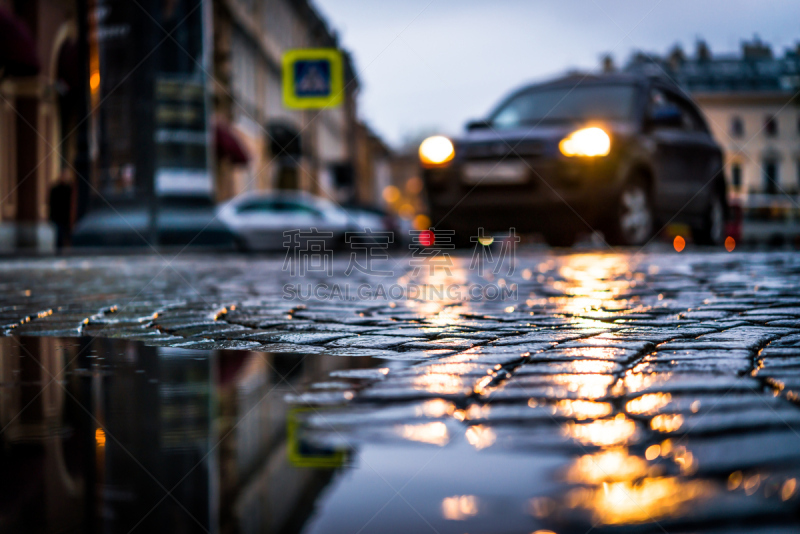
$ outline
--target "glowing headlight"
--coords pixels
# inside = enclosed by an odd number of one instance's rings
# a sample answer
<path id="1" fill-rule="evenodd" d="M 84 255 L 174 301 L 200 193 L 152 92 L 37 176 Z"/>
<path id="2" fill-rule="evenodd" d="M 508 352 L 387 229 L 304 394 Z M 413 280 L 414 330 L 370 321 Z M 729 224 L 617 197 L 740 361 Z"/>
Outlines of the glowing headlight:
<path id="1" fill-rule="evenodd" d="M 419 148 L 419 156 L 422 163 L 428 165 L 441 165 L 447 163 L 453 159 L 455 155 L 454 147 L 451 141 L 447 138 L 443 136 L 434 136 L 426 139 L 422 142 Z"/>
<path id="2" fill-rule="evenodd" d="M 598 127 L 588 127 L 573 132 L 568 136 L 560 141 L 559 146 L 560 152 L 566 156 L 586 156 L 591 157 L 608 155 L 610 151 L 610 137 L 604 130 Z"/>

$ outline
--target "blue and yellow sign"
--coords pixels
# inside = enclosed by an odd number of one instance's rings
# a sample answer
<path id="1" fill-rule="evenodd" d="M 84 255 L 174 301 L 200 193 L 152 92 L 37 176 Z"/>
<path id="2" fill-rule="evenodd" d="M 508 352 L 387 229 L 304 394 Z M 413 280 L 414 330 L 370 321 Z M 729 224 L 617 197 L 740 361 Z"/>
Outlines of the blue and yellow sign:
<path id="1" fill-rule="evenodd" d="M 344 449 L 332 449 L 315 446 L 303 438 L 302 424 L 299 419 L 304 414 L 318 414 L 319 410 L 315 408 L 294 408 L 288 411 L 286 423 L 287 429 L 287 451 L 290 464 L 295 467 L 302 468 L 329 469 L 339 468 L 344 465 L 348 452 Z"/>
<path id="2" fill-rule="evenodd" d="M 337 107 L 342 103 L 344 94 L 344 73 L 342 56 L 340 51 L 336 49 L 296 49 L 285 52 L 283 59 L 283 90 L 284 102 L 287 107 L 294 109 L 313 109 Z"/>

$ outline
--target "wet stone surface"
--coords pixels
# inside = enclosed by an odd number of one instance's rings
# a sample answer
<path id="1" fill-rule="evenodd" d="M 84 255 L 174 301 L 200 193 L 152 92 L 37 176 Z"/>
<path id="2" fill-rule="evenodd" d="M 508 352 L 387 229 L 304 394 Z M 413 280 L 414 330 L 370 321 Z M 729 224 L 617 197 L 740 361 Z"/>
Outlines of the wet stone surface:
<path id="1" fill-rule="evenodd" d="M 797 532 L 800 520 L 800 255 L 787 253 L 753 254 L 553 254 L 518 251 L 514 269 L 481 275 L 470 267 L 470 256 L 454 257 L 449 270 L 414 270 L 405 257 L 375 268 L 393 268 L 394 277 L 344 276 L 348 258 L 336 258 L 332 276 L 315 272 L 299 277 L 282 270 L 283 258 L 183 256 L 169 263 L 153 257 L 12 261 L 0 262 L 0 332 L 14 338 L 99 338 L 173 354 L 213 352 L 219 361 L 241 354 L 267 354 L 283 365 L 272 369 L 282 378 L 294 362 L 340 362 L 308 380 L 280 390 L 282 411 L 292 414 L 286 431 L 291 469 L 326 471 L 326 480 L 291 528 L 308 532 L 640 532 Z M 371 298 L 356 293 L 359 285 L 403 288 L 404 296 Z M 508 292 L 504 298 L 475 298 L 488 288 Z"/>

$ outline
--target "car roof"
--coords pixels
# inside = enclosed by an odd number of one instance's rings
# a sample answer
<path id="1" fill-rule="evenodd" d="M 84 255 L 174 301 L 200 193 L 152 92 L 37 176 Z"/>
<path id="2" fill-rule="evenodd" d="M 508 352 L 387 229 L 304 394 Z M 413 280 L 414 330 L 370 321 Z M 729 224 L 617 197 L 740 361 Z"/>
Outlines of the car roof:
<path id="1" fill-rule="evenodd" d="M 325 198 L 317 196 L 305 191 L 295 191 L 281 190 L 279 191 L 258 191 L 243 193 L 232 199 L 235 201 L 262 200 L 295 200 L 318 201 L 328 201 Z"/>
<path id="2" fill-rule="evenodd" d="M 554 79 L 548 81 L 530 84 L 520 88 L 513 93 L 520 93 L 532 90 L 554 88 L 584 86 L 621 85 L 637 85 L 644 86 L 653 84 L 657 84 L 661 86 L 677 88 L 676 84 L 664 76 L 649 76 L 642 74 L 634 73 L 621 72 L 617 73 L 576 73 L 570 74 Z"/>
<path id="3" fill-rule="evenodd" d="M 327 208 L 337 205 L 327 198 L 315 195 L 305 191 L 275 190 L 271 191 L 257 191 L 241 194 L 229 200 L 227 205 L 239 205 L 246 202 L 263 200 L 284 201 L 298 201 L 313 205 L 320 208 Z"/>
<path id="4" fill-rule="evenodd" d="M 686 92 L 666 76 L 655 76 L 638 73 L 620 72 L 614 73 L 573 73 L 547 81 L 525 85 L 505 95 L 495 107 L 491 110 L 489 116 L 493 115 L 510 101 L 518 96 L 530 91 L 565 88 L 571 89 L 579 85 L 587 86 L 631 85 L 644 88 L 655 87 L 671 90 L 680 94 Z"/>

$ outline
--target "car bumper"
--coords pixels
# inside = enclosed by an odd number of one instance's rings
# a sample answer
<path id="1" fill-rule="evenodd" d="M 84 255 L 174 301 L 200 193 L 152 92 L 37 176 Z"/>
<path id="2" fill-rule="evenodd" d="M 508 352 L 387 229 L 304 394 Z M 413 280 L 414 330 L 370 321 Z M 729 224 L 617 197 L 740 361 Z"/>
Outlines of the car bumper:
<path id="1" fill-rule="evenodd" d="M 584 227 L 588 224 L 593 225 L 610 212 L 621 186 L 617 173 L 618 165 L 613 161 L 579 161 L 548 160 L 528 163 L 528 171 L 525 180 L 517 184 L 475 183 L 464 180 L 464 164 L 460 163 L 447 168 L 423 169 L 423 175 L 427 186 L 432 222 L 435 226 L 471 230 L 479 227 L 495 230 L 506 230 L 513 227 L 520 231 L 539 231 L 555 225 L 576 224 Z"/>

